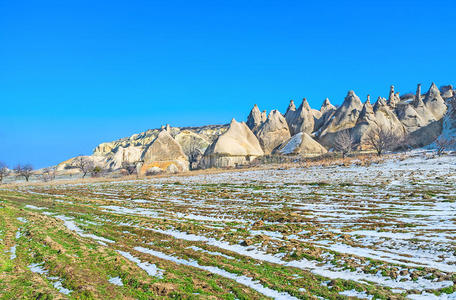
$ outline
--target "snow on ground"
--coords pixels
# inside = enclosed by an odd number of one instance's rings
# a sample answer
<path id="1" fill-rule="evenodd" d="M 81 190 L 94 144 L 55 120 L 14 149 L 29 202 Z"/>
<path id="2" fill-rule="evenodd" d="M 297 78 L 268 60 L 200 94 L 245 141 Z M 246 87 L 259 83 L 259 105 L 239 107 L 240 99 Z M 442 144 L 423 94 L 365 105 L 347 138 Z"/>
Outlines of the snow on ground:
<path id="1" fill-rule="evenodd" d="M 172 239 L 182 240 L 191 243 L 184 248 L 212 256 L 217 256 L 235 261 L 234 257 L 244 256 L 258 262 L 266 262 L 308 271 L 329 279 L 341 279 L 389 287 L 399 292 L 435 290 L 452 286 L 451 274 L 456 273 L 456 157 L 451 155 L 437 157 L 432 151 L 413 151 L 407 158 L 399 157 L 366 166 L 358 165 L 259 170 L 182 177 L 178 176 L 134 181 L 56 186 L 60 199 L 77 194 L 84 194 L 83 201 L 97 201 L 93 207 L 105 213 L 120 214 L 125 222 L 114 221 L 119 225 L 149 230 Z M 258 284 L 253 278 L 243 278 L 218 267 L 202 265 L 190 259 L 184 259 L 143 247 L 136 247 L 134 250 L 177 263 L 198 268 L 235 280 L 264 294 L 287 297 Z M 81 229 L 71 218 L 56 214 L 71 231 L 105 244 L 114 242 Z M 158 274 L 155 265 L 143 262 L 126 251 L 118 251 L 150 274 Z M 350 289 L 340 295 L 371 299 L 372 295 Z M 313 248 L 317 249 L 312 255 L 297 259 L 290 256 L 298 249 L 305 251 Z M 28 188 L 33 192 L 46 194 L 46 187 Z M 241 241 L 258 237 L 262 239 L 246 246 Z M 192 231 L 176 229 L 185 223 Z M 107 217 L 98 219 L 99 223 L 110 222 Z M 426 293 L 410 297 L 431 297 Z M 40 210 L 37 206 L 27 205 L 29 209 Z M 452 295 L 445 294 L 446 299 L 454 299 Z M 126 235 L 131 231 L 122 229 Z"/>

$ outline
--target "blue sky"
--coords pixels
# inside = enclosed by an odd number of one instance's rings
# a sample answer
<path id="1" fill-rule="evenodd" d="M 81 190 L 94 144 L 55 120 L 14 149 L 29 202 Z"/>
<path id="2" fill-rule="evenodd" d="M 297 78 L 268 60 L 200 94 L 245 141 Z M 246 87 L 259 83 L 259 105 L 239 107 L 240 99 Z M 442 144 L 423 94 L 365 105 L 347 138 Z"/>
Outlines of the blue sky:
<path id="1" fill-rule="evenodd" d="M 349 89 L 354 89 L 363 101 L 369 92 L 375 100 L 379 96 L 387 96 L 389 85 L 394 84 L 401 93 L 414 91 L 419 81 L 427 88 L 433 80 L 439 85 L 454 83 L 456 64 L 454 57 L 456 47 L 454 5 L 451 1 L 161 1 L 18 1 L 0 0 L 0 160 L 12 166 L 18 163 L 31 163 L 36 167 L 44 167 L 80 154 L 89 154 L 97 144 L 126 136 L 168 123 L 174 126 L 185 126 L 227 123 L 233 117 L 244 121 L 254 103 L 269 111 L 276 108 L 284 112 L 291 98 L 298 102 L 305 96 L 313 107 L 318 108 L 326 96 L 334 103 L 340 104 Z"/>

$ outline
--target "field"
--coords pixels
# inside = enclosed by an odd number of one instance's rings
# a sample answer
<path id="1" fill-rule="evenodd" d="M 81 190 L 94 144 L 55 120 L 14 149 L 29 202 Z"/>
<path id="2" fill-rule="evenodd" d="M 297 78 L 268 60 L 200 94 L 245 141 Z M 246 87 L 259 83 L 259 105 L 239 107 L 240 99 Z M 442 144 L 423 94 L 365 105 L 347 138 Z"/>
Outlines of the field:
<path id="1" fill-rule="evenodd" d="M 349 297 L 365 299 L 439 298 L 456 300 L 456 156 L 434 157 L 424 153 L 416 153 L 407 158 L 397 158 L 366 166 L 356 164 L 267 170 L 255 170 L 181 177 L 171 177 L 112 182 L 19 186 L 0 189 L 0 297 L 6 299 L 30 298 L 53 299 L 79 298 L 116 299 L 182 298 L 187 299 L 343 299 Z"/>

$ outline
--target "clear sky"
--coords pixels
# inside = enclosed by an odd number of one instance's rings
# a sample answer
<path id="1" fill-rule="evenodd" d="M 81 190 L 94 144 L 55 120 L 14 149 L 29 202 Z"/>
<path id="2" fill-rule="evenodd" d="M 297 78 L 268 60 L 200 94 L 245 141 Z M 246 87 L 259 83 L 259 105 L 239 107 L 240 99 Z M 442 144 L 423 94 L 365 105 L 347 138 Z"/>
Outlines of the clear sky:
<path id="1" fill-rule="evenodd" d="M 414 92 L 417 82 L 423 83 L 425 90 L 433 80 L 439 85 L 455 83 L 456 23 L 454 1 L 215 1 L 135 1 L 95 0 L 61 1 L 22 1 L 0 0 L 0 160 L 12 166 L 18 163 L 31 163 L 36 167 L 52 165 L 79 154 L 90 154 L 97 144 L 126 136 L 168 123 L 173 126 L 185 126 L 228 123 L 232 117 L 244 121 L 255 102 L 262 109 L 279 109 L 283 114 L 291 98 L 299 102 L 306 96 L 312 107 L 319 108 L 326 96 L 335 104 L 340 104 L 350 88 L 364 100 L 369 92 L 374 100 L 379 96 L 387 96 L 390 83 L 401 93 Z"/>

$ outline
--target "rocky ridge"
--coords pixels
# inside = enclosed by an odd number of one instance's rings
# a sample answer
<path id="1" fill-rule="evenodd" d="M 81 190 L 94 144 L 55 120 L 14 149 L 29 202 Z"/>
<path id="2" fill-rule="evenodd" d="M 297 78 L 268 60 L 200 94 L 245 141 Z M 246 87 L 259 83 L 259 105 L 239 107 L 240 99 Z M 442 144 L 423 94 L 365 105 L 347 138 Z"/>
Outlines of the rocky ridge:
<path id="1" fill-rule="evenodd" d="M 443 119 L 449 125 L 447 110 L 448 102 L 455 101 L 456 93 L 451 85 L 443 86 L 439 89 L 433 82 L 426 94 L 421 94 L 421 84 L 418 85 L 415 95 L 409 93 L 401 96 L 392 85 L 387 98 L 379 97 L 373 106 L 369 95 L 363 104 L 360 99 L 351 89 L 340 106 L 336 107 L 326 98 L 319 110 L 312 109 L 305 97 L 297 109 L 292 99 L 284 115 L 277 110 L 272 110 L 268 115 L 255 104 L 245 122 L 238 122 L 233 119 L 230 124 L 195 127 L 173 127 L 166 125 L 159 129 L 153 129 L 111 142 L 99 144 L 94 150 L 93 154 L 86 157 L 97 165 L 110 170 L 119 170 L 124 162 L 137 164 L 141 173 L 145 173 L 152 168 L 166 172 L 178 172 L 196 168 L 229 167 L 251 163 L 257 156 L 268 155 L 291 155 L 310 156 L 321 155 L 334 148 L 335 138 L 340 131 L 348 130 L 355 140 L 359 150 L 367 150 L 366 137 L 374 128 L 385 128 L 393 132 L 399 137 L 406 137 L 412 147 L 421 147 L 432 143 L 442 132 Z M 61 170 L 71 167 L 74 160 L 70 159 L 57 166 Z"/>

